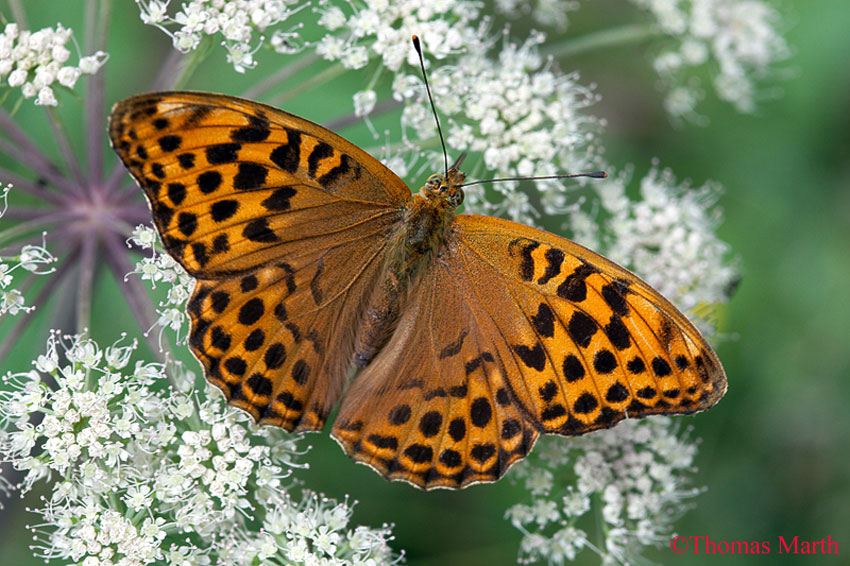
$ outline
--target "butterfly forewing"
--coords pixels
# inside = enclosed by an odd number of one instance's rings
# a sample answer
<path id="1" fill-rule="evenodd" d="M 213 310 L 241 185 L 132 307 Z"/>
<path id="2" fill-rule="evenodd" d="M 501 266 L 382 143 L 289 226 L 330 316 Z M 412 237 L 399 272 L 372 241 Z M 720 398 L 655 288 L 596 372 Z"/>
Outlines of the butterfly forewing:
<path id="1" fill-rule="evenodd" d="M 169 252 L 192 274 L 199 277 L 221 277 L 243 273 L 283 257 L 309 240 L 312 246 L 338 246 L 343 240 L 364 237 L 354 233 L 357 229 L 368 235 L 375 221 L 386 224 L 398 221 L 399 210 L 410 197 L 410 191 L 393 173 L 360 149 L 318 125 L 267 106 L 226 96 L 189 93 L 164 93 L 138 96 L 124 101 L 114 107 L 110 124 L 110 136 L 118 154 L 145 191 L 151 205 L 155 222 Z"/>
<path id="2" fill-rule="evenodd" d="M 397 226 L 410 193 L 406 186 L 379 162 L 340 137 L 308 121 L 264 105 L 225 96 L 177 92 L 143 95 L 116 104 L 110 123 L 110 135 L 116 151 L 147 194 L 158 230 L 169 253 L 199 280 L 188 307 L 192 325 L 189 345 L 204 367 L 207 378 L 221 388 L 232 403 L 251 412 L 257 419 L 289 429 L 319 429 L 341 392 L 361 307 L 382 267 L 388 234 Z"/>

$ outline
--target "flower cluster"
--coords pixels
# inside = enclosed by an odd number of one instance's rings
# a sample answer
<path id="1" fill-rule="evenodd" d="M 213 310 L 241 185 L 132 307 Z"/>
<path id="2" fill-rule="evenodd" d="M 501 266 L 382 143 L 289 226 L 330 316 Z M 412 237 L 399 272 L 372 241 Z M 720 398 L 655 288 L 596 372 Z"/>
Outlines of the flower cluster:
<path id="1" fill-rule="evenodd" d="M 482 42 L 483 26 L 475 23 L 480 21 L 481 2 L 468 0 L 449 2 L 442 0 L 405 0 L 390 2 L 385 0 L 365 2 L 361 0 L 352 0 L 348 6 L 349 15 L 340 6 L 323 1 L 318 8 L 321 14 L 319 24 L 332 33 L 324 36 L 316 45 L 316 51 L 326 59 L 341 62 L 347 69 L 360 69 L 374 59 L 380 59 L 384 67 L 391 72 L 398 72 L 406 61 L 412 68 L 418 68 L 418 58 L 410 46 L 411 36 L 417 34 L 421 37 L 428 55 L 439 61 L 478 47 Z M 346 37 L 340 37 L 342 31 Z"/>
<path id="2" fill-rule="evenodd" d="M 513 477 L 522 482 L 530 494 L 530 501 L 517 504 L 508 509 L 506 517 L 523 535 L 519 556 L 521 564 L 542 561 L 557 565 L 572 561 L 581 550 L 588 548 L 601 555 L 603 564 L 620 564 L 639 563 L 641 549 L 668 541 L 673 523 L 688 507 L 687 502 L 702 491 L 688 485 L 697 445 L 679 432 L 676 421 L 667 417 L 651 417 L 643 420 L 627 420 L 615 428 L 576 438 L 568 442 L 555 438 L 543 438 L 526 462 L 519 463 Z M 596 538 L 590 534 L 593 528 L 599 529 Z"/>
<path id="3" fill-rule="evenodd" d="M 567 28 L 568 20 L 568 13 L 579 9 L 581 3 L 577 0 L 534 0 L 530 1 L 510 0 L 494 0 L 496 10 L 508 17 L 514 19 L 529 14 L 535 23 L 542 26 L 553 27 L 561 32 Z"/>
<path id="4" fill-rule="evenodd" d="M 158 281 L 168 286 L 165 300 L 161 301 L 156 309 L 159 316 L 155 325 L 160 327 L 160 340 L 165 329 L 169 328 L 176 333 L 176 343 L 182 344 L 181 332 L 186 321 L 185 305 L 194 287 L 195 280 L 169 255 L 158 251 L 158 237 L 155 230 L 150 226 L 139 225 L 134 230 L 130 241 L 142 250 L 147 250 L 151 251 L 151 256 L 142 258 L 137 262 L 133 273 L 145 281 L 150 281 L 151 286 L 154 290 Z"/>
<path id="5" fill-rule="evenodd" d="M 640 181 L 640 200 L 632 201 L 625 192 L 631 176 L 628 171 L 592 185 L 598 194 L 601 213 L 595 218 L 590 218 L 579 212 L 571 216 L 576 239 L 634 271 L 681 309 L 694 315 L 701 330 L 712 333 L 711 320 L 700 315 L 701 309 L 726 302 L 738 279 L 735 261 L 728 258 L 730 247 L 716 236 L 716 229 L 720 221 L 720 210 L 714 206 L 721 190 L 720 186 L 711 182 L 695 189 L 688 182 L 678 183 L 670 169 L 659 169 L 655 162 L 649 172 Z"/>
<path id="6" fill-rule="evenodd" d="M 602 121 L 584 111 L 598 98 L 593 92 L 579 83 L 575 74 L 565 75 L 557 72 L 545 58 L 539 55 L 537 47 L 545 38 L 540 34 L 533 34 L 523 44 L 517 45 L 506 40 L 497 60 L 489 59 L 483 51 L 471 52 L 460 58 L 452 69 L 441 69 L 430 77 L 434 94 L 445 124 L 446 141 L 453 155 L 465 151 L 481 153 L 482 158 L 471 172 L 471 177 L 541 176 L 558 174 L 564 171 L 579 172 L 598 165 L 595 153 L 595 138 Z M 478 187 L 466 192 L 466 210 L 505 215 L 519 222 L 534 223 L 539 215 L 524 192 L 514 182 L 494 184 L 492 194 Z M 399 75 L 395 85 L 395 95 L 406 101 L 402 120 L 404 129 L 424 138 L 433 137 L 437 132 L 420 77 L 412 75 Z M 567 211 L 562 182 L 540 181 L 534 184 L 540 195 L 541 205 L 546 214 L 561 214 Z M 443 163 L 437 151 L 431 153 L 431 163 Z"/>
<path id="7" fill-rule="evenodd" d="M 52 273 L 56 269 L 48 266 L 57 261 L 55 257 L 47 251 L 44 241 L 41 246 L 33 245 L 23 245 L 16 256 L 0 256 L 0 317 L 7 314 L 13 316 L 21 312 L 29 312 L 35 308 L 26 306 L 24 295 L 19 290 L 12 287 L 16 271 L 22 270 L 33 275 L 42 275 Z M 12 185 L 6 185 L 0 192 L 0 200 L 3 204 L 0 208 L 0 219 L 5 214 L 7 207 L 7 197 Z"/>
<path id="8" fill-rule="evenodd" d="M 789 55 L 788 45 L 777 29 L 780 19 L 778 12 L 768 4 L 760 0 L 631 0 L 636 4 L 652 12 L 662 32 L 675 40 L 675 46 L 665 50 L 655 58 L 654 67 L 669 88 L 665 103 L 666 110 L 674 117 L 695 117 L 694 108 L 703 95 L 702 88 L 696 76 L 697 69 L 710 64 L 714 69 L 713 89 L 721 99 L 731 103 L 741 112 L 753 112 L 756 101 L 756 82 L 768 75 L 773 64 Z"/>
<path id="9" fill-rule="evenodd" d="M 171 0 L 136 0 L 141 12 L 141 18 L 144 23 L 158 27 L 172 38 L 174 48 L 184 54 L 197 49 L 205 38 L 211 38 L 219 34 L 223 37 L 222 44 L 227 51 L 227 60 L 240 73 L 255 66 L 254 54 L 265 41 L 264 32 L 284 22 L 305 5 L 297 0 L 195 0 L 182 4 L 176 14 L 170 15 L 168 10 Z M 295 27 L 287 30 L 275 29 L 269 39 L 272 47 L 277 53 L 293 53 L 299 50 L 299 36 Z M 254 38 L 259 33 L 259 39 Z"/>
<path id="10" fill-rule="evenodd" d="M 65 88 L 72 89 L 82 74 L 95 74 L 107 60 L 107 54 L 99 50 L 93 55 L 81 57 L 76 66 L 68 64 L 72 52 L 65 45 L 72 37 L 72 31 L 58 23 L 55 28 L 46 28 L 33 32 L 19 29 L 17 23 L 8 23 L 0 35 L 0 80 L 4 81 L 8 87 L 21 89 L 22 95 L 26 98 L 35 98 L 35 105 L 55 106 L 58 104 L 54 91 L 56 84 Z"/>
<path id="11" fill-rule="evenodd" d="M 208 397 L 194 390 L 195 377 L 178 364 L 130 363 L 137 345 L 122 339 L 105 349 L 86 337 L 52 335 L 32 371 L 4 376 L 5 391 L 0 394 L 0 458 L 26 474 L 19 488 L 28 492 L 36 482 L 56 476 L 51 497 L 36 511 L 41 517 L 40 525 L 32 528 L 37 542 L 33 549 L 44 559 L 70 560 L 83 564 L 132 566 L 157 563 L 249 565 L 267 559 L 295 564 L 349 565 L 387 563 L 394 559 L 387 543 L 391 538 L 389 528 L 350 527 L 351 505 L 322 498 L 305 490 L 301 500 L 293 500 L 284 481 L 298 462 L 297 438 L 277 429 L 253 427 L 244 413 L 226 408 L 219 394 Z"/>

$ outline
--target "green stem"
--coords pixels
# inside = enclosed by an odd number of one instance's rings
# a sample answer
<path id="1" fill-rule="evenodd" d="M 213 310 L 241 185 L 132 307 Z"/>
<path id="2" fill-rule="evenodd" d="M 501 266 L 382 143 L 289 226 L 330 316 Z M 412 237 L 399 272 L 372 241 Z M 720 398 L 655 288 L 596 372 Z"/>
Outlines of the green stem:
<path id="1" fill-rule="evenodd" d="M 315 51 L 304 55 L 280 69 L 261 82 L 247 90 L 242 95 L 243 98 L 252 99 L 257 99 L 261 98 L 270 90 L 321 59 L 321 58 Z"/>
<path id="2" fill-rule="evenodd" d="M 44 106 L 47 116 L 54 134 L 55 141 L 64 160 L 66 168 L 74 178 L 80 187 L 85 186 L 86 183 L 75 154 L 72 148 L 67 131 L 56 108 L 51 106 Z"/>
<path id="3" fill-rule="evenodd" d="M 374 146 L 363 149 L 371 155 L 377 155 L 385 151 L 390 154 L 401 148 L 407 148 L 411 147 L 411 143 L 408 141 L 400 141 L 388 145 Z M 415 148 L 423 150 L 440 148 L 439 137 L 435 136 L 425 139 L 416 139 Z"/>
<path id="4" fill-rule="evenodd" d="M 1 249 L 24 236 L 30 233 L 49 226 L 52 222 L 57 221 L 61 218 L 61 214 L 56 213 L 54 214 L 46 214 L 34 219 L 20 223 L 6 230 L 0 232 L 0 249 Z"/>
<path id="5" fill-rule="evenodd" d="M 628 24 L 622 26 L 590 33 L 541 48 L 541 53 L 559 58 L 566 58 L 604 48 L 620 47 L 626 45 L 639 43 L 662 34 L 661 30 L 656 26 L 651 24 Z"/>
<path id="6" fill-rule="evenodd" d="M 341 63 L 337 63 L 314 75 L 305 81 L 281 94 L 272 98 L 271 103 L 276 106 L 280 106 L 299 95 L 327 82 L 341 75 L 346 69 Z"/>
<path id="7" fill-rule="evenodd" d="M 17 23 L 22 30 L 28 29 L 24 9 L 19 0 L 11 0 L 9 2 L 12 13 L 13 22 Z"/>
<path id="8" fill-rule="evenodd" d="M 180 64 L 180 69 L 177 77 L 171 87 L 174 90 L 181 90 L 193 74 L 211 51 L 212 49 L 212 44 L 209 36 L 205 36 L 196 49 L 187 54 Z"/>

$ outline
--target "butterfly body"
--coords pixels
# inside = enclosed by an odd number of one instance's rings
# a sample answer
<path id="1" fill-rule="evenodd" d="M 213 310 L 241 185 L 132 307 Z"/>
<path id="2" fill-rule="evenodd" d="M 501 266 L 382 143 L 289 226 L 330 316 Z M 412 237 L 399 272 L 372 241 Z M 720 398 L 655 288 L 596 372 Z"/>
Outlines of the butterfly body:
<path id="1" fill-rule="evenodd" d="M 388 235 L 386 264 L 382 270 L 383 278 L 377 284 L 368 302 L 358 331 L 353 363 L 359 368 L 365 367 L 388 341 L 401 313 L 408 290 L 412 287 L 412 283 L 424 270 L 444 243 L 446 230 L 453 216 L 453 210 L 434 205 L 431 201 L 417 195 L 411 199 L 410 205 L 405 211 L 402 223 L 394 232 Z"/>
<path id="2" fill-rule="evenodd" d="M 684 315 L 634 274 L 565 238 L 498 218 L 454 213 L 463 196 L 463 174 L 455 167 L 429 178 L 417 196 L 380 162 L 341 137 L 313 123 L 262 104 L 221 95 L 173 92 L 135 96 L 116 105 L 109 122 L 112 145 L 144 190 L 166 249 L 198 281 L 187 307 L 192 326 L 188 342 L 209 380 L 223 391 L 230 403 L 249 412 L 257 421 L 290 430 L 319 431 L 338 402 L 339 410 L 332 433 L 347 454 L 388 478 L 404 480 L 422 488 L 456 488 L 500 478 L 511 464 L 525 456 L 541 433 L 573 435 L 611 426 L 623 419 L 656 414 L 694 413 L 714 405 L 726 390 L 726 376 L 713 350 Z"/>

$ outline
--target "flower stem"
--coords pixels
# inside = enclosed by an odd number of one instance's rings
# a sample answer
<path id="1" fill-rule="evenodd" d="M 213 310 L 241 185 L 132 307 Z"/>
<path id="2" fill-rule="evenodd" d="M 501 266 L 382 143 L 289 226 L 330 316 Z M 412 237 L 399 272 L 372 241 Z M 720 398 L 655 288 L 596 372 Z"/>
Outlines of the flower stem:
<path id="1" fill-rule="evenodd" d="M 205 59 L 212 49 L 212 43 L 207 35 L 198 47 L 189 53 L 181 62 L 180 71 L 172 86 L 173 90 L 180 90 L 187 83 L 191 76 Z"/>
<path id="2" fill-rule="evenodd" d="M 77 160 L 69 140 L 66 129 L 55 107 L 49 106 L 44 106 L 45 110 L 47 114 L 48 120 L 54 135 L 55 141 L 65 162 L 65 166 L 76 181 L 75 189 L 78 194 L 81 187 L 85 185 L 85 181 Z"/>
<path id="3" fill-rule="evenodd" d="M 56 271 L 46 281 L 31 304 L 37 309 L 41 308 L 47 304 L 48 299 L 54 295 L 54 290 L 64 281 L 66 273 L 75 265 L 80 252 L 76 249 L 63 259 Z M 18 319 L 8 333 L 5 340 L 0 345 L 0 361 L 4 360 L 9 351 L 19 343 L 15 338 L 20 337 L 28 325 L 36 319 L 29 316 L 23 316 Z M 70 303 L 70 300 L 64 303 Z"/>
<path id="4" fill-rule="evenodd" d="M 552 44 L 542 48 L 540 53 L 558 58 L 566 58 L 596 50 L 605 49 L 643 42 L 648 39 L 661 35 L 661 31 L 656 25 L 648 24 L 629 24 L 618 27 L 590 33 L 571 39 Z"/>
<path id="5" fill-rule="evenodd" d="M 87 52 L 93 54 L 97 51 L 106 49 L 107 33 L 110 17 L 112 2 L 106 1 L 88 0 L 86 21 L 87 41 Z M 104 99 L 105 95 L 105 73 L 101 71 L 89 77 L 86 82 L 87 92 L 85 103 L 85 114 L 87 132 L 100 132 L 105 130 L 105 121 L 106 115 Z M 89 135 L 85 147 L 87 171 L 89 180 L 97 190 L 102 190 L 101 182 L 103 177 L 103 156 L 104 144 L 101 136 Z"/>
<path id="6" fill-rule="evenodd" d="M 37 218 L 24 222 L 22 222 L 6 230 L 0 232 L 0 249 L 3 249 L 7 244 L 12 242 L 31 232 L 42 229 L 48 226 L 52 223 L 61 220 L 63 217 L 62 213 L 55 213 L 51 214 L 44 214 Z"/>
<path id="7" fill-rule="evenodd" d="M 90 327 L 92 297 L 95 274 L 97 270 L 96 256 L 98 243 L 94 240 L 90 239 L 86 239 L 82 245 L 82 253 L 79 265 L 79 280 L 77 292 L 76 333 L 82 333 Z"/>
<path id="8" fill-rule="evenodd" d="M 28 29 L 25 14 L 20 0 L 10 0 L 9 3 L 12 13 L 13 21 L 19 25 L 21 29 Z"/>
<path id="9" fill-rule="evenodd" d="M 72 182 L 64 177 L 59 170 L 30 140 L 20 127 L 12 120 L 10 115 L 0 108 L 0 128 L 11 141 L 11 146 L 6 140 L 0 139 L 0 152 L 10 156 L 51 182 L 61 191 L 74 193 L 76 189 Z"/>
<path id="10" fill-rule="evenodd" d="M 358 116 L 352 112 L 342 117 L 333 120 L 324 124 L 327 129 L 335 132 L 361 121 L 363 117 Z M 374 117 L 403 106 L 403 102 L 392 98 L 388 98 L 377 104 L 368 117 Z"/>
<path id="11" fill-rule="evenodd" d="M 316 52 L 311 52 L 280 69 L 261 82 L 245 91 L 241 96 L 245 98 L 252 99 L 260 98 L 271 89 L 285 81 L 304 69 L 312 65 L 321 58 Z"/>
<path id="12" fill-rule="evenodd" d="M 274 105 L 279 106 L 303 93 L 308 91 L 337 77 L 347 70 L 341 63 L 336 63 L 296 86 L 270 99 Z"/>

